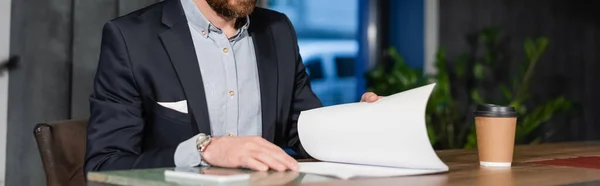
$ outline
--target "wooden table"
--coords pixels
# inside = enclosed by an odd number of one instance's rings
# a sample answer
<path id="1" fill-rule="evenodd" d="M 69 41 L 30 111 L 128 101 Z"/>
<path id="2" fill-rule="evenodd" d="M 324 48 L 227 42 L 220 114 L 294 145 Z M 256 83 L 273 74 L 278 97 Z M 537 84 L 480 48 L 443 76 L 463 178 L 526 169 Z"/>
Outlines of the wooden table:
<path id="1" fill-rule="evenodd" d="M 357 185 L 485 185 L 560 185 L 568 184 L 583 185 L 600 185 L 600 169 L 580 168 L 565 166 L 557 166 L 543 165 L 531 163 L 536 161 L 587 156 L 600 156 L 600 142 L 578 142 L 574 143 L 565 143 L 519 146 L 515 147 L 515 154 L 512 168 L 488 168 L 479 166 L 476 150 L 447 150 L 437 151 L 438 155 L 449 167 L 450 171 L 446 173 L 420 176 L 342 180 L 314 175 L 290 172 L 286 173 L 262 173 L 262 182 L 253 182 L 245 185 L 271 185 L 276 184 L 299 185 L 324 185 L 328 186 Z M 150 169 L 148 170 L 138 170 L 88 173 L 89 185 L 119 184 L 126 185 L 177 185 L 165 181 L 163 174 L 164 169 Z M 309 179 L 313 181 L 307 183 Z"/>

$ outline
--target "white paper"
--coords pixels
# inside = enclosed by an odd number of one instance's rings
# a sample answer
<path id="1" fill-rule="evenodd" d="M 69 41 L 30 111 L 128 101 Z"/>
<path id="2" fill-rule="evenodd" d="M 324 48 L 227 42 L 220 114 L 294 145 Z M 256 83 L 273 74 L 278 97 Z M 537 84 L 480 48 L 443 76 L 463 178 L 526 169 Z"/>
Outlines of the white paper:
<path id="1" fill-rule="evenodd" d="M 324 162 L 300 163 L 300 172 L 311 173 L 334 176 L 345 179 L 355 177 L 376 177 L 399 176 L 444 172 L 449 169 L 437 156 L 428 139 L 425 121 L 425 113 L 427 102 L 435 84 L 432 84 L 389 96 L 372 103 L 355 103 L 319 108 L 302 112 L 298 122 L 298 131 L 300 140 L 305 150 L 313 157 Z"/>

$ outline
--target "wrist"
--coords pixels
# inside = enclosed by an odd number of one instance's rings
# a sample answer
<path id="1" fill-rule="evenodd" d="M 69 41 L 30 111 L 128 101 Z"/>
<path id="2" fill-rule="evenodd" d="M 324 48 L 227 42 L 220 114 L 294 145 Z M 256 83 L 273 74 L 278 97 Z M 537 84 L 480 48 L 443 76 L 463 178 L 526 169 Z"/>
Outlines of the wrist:
<path id="1" fill-rule="evenodd" d="M 215 137 L 211 137 L 210 142 L 210 143 L 205 146 L 204 149 L 202 149 L 198 148 L 198 151 L 201 152 L 202 157 L 203 159 L 205 155 L 206 157 L 206 154 L 210 154 L 210 150 L 208 149 L 213 146 L 216 139 Z"/>
<path id="2" fill-rule="evenodd" d="M 200 153 L 201 155 L 202 160 L 209 164 L 211 164 L 210 163 L 212 159 L 215 147 L 218 146 L 218 143 L 221 139 L 221 137 L 211 137 L 211 141 L 210 144 L 205 147 L 204 151 Z"/>
<path id="3" fill-rule="evenodd" d="M 200 166 L 210 166 L 210 165 L 206 160 L 206 152 L 205 152 L 210 144 L 211 144 L 213 139 L 212 138 L 210 135 L 205 135 L 207 134 L 200 133 L 196 139 L 196 149 L 198 152 L 200 156 Z"/>

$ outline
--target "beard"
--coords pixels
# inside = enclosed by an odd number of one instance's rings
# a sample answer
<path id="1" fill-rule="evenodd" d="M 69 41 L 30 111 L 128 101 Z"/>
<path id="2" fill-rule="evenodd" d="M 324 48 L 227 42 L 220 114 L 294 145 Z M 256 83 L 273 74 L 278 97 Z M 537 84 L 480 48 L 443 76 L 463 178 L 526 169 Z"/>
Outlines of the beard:
<path id="1" fill-rule="evenodd" d="M 257 0 L 205 0 L 208 4 L 216 13 L 225 18 L 230 19 L 234 19 L 247 16 L 253 11 L 256 6 Z"/>

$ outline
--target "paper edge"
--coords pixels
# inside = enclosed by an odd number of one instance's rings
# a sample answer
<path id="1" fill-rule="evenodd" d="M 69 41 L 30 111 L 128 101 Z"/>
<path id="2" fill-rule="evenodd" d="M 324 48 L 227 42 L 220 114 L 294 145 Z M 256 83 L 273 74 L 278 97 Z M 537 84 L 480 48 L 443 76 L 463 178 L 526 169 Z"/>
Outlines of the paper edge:
<path id="1" fill-rule="evenodd" d="M 317 175 L 328 176 L 346 180 L 348 179 L 359 178 L 373 178 L 396 177 L 402 177 L 422 175 L 426 175 L 437 174 L 441 173 L 448 172 L 448 170 L 440 169 L 422 169 L 416 168 L 394 167 L 389 167 L 373 165 L 351 164 L 347 163 L 333 162 L 300 162 L 300 164 L 321 163 L 344 164 L 348 165 L 361 166 L 366 166 L 380 168 L 397 169 L 416 170 L 427 171 L 425 172 L 409 174 L 397 174 L 375 175 L 377 176 L 369 175 L 359 175 L 361 174 L 354 175 L 344 174 L 326 173 L 307 171 L 303 171 L 299 170 L 299 172 L 307 174 L 312 174 Z"/>

